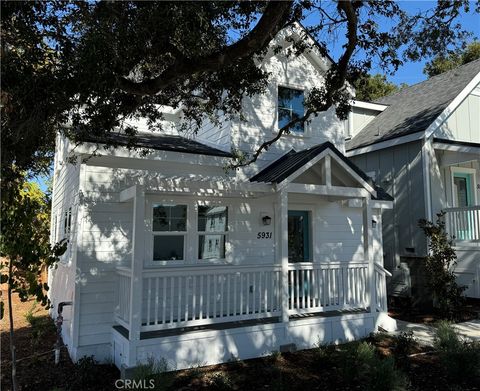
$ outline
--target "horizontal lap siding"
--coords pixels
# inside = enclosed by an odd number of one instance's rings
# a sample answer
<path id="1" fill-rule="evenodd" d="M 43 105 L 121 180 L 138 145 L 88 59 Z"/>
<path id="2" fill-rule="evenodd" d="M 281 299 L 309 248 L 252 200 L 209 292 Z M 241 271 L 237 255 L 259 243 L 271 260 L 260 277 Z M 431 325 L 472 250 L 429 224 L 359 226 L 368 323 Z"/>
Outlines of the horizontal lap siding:
<path id="1" fill-rule="evenodd" d="M 348 208 L 338 203 L 328 202 L 319 202 L 315 212 L 315 217 L 316 239 L 314 242 L 314 249 L 315 259 L 321 262 L 336 261 L 359 261 L 364 260 L 362 234 L 362 213 L 360 208 Z"/>
<path id="2" fill-rule="evenodd" d="M 79 186 L 80 164 L 70 164 L 67 159 L 69 147 L 68 142 L 58 136 L 56 147 L 56 154 L 54 174 L 54 184 L 52 198 L 52 207 L 51 244 L 63 238 L 63 226 L 64 212 L 70 207 L 72 207 L 72 225 L 69 244 L 66 252 L 61 258 L 56 268 L 49 269 L 49 296 L 52 303 L 52 308 L 51 313 L 53 317 L 57 317 L 57 310 L 59 302 L 69 301 L 73 301 L 76 306 L 75 290 L 76 272 L 76 266 L 75 251 L 77 240 L 77 216 L 79 200 Z M 70 346 L 73 346 L 74 327 L 79 327 L 73 323 L 74 314 L 73 306 L 66 306 L 63 310 L 64 321 L 62 325 L 64 342 Z M 54 237 L 53 223 L 55 218 L 56 215 L 56 229 L 58 236 Z"/>

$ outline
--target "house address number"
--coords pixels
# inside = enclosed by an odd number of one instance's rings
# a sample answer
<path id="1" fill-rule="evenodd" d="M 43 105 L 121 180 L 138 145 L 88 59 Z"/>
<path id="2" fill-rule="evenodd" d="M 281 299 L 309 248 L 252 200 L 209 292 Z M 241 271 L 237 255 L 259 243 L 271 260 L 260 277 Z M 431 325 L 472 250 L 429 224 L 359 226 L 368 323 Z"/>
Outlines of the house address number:
<path id="1" fill-rule="evenodd" d="M 258 232 L 257 235 L 257 239 L 271 239 L 272 237 L 272 232 Z"/>

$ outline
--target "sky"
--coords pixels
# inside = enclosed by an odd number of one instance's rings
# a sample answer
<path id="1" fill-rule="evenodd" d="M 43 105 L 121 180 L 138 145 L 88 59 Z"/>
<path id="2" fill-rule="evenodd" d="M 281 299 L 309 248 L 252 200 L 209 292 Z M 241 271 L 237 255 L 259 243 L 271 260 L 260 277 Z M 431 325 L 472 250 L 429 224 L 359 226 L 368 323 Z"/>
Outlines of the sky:
<path id="1" fill-rule="evenodd" d="M 428 59 L 423 59 L 422 61 L 416 62 L 409 62 L 400 67 L 394 75 L 387 75 L 388 80 L 396 84 L 405 83 L 411 85 L 422 81 L 427 78 L 423 73 L 423 69 Z M 472 12 L 468 13 L 463 12 L 458 20 L 464 29 L 472 32 L 472 39 L 480 39 L 480 15 Z M 420 0 L 401 0 L 400 2 L 403 9 L 410 13 L 426 10 L 435 6 L 436 1 Z M 332 42 L 329 46 L 329 50 L 333 58 L 337 59 L 340 55 L 342 51 L 341 42 Z M 47 186 L 45 177 L 39 177 L 35 179 L 39 184 L 42 190 L 46 190 Z M 307 26 L 315 23 L 314 15 L 310 15 L 302 22 Z M 383 27 L 387 28 L 391 24 L 387 19 L 379 22 L 381 28 Z M 382 74 L 386 73 L 382 69 L 374 68 L 371 73 L 378 73 Z M 475 8 L 475 2 L 471 2 L 471 8 Z"/>
<path id="2" fill-rule="evenodd" d="M 423 69 L 428 59 L 423 59 L 422 61 L 416 62 L 409 62 L 400 67 L 394 75 L 386 75 L 388 80 L 396 84 L 404 83 L 411 85 L 425 80 L 427 76 L 423 74 Z M 472 37 L 469 41 L 476 39 L 480 39 L 480 14 L 472 12 L 475 7 L 475 1 L 470 1 L 471 9 L 468 14 L 463 11 L 457 20 L 464 29 L 472 33 Z M 402 0 L 398 1 L 402 9 L 411 14 L 415 14 L 419 11 L 425 11 L 435 7 L 437 1 L 421 0 Z M 331 42 L 328 48 L 332 57 L 337 60 L 342 53 L 341 42 Z M 315 23 L 315 15 L 313 13 L 302 22 L 306 27 Z M 380 29 L 390 27 L 393 23 L 388 20 L 382 20 L 378 22 Z M 378 68 L 374 68 L 371 73 L 374 74 L 376 73 L 385 74 L 384 70 Z M 331 2 L 327 0 L 324 2 L 327 8 Z"/>

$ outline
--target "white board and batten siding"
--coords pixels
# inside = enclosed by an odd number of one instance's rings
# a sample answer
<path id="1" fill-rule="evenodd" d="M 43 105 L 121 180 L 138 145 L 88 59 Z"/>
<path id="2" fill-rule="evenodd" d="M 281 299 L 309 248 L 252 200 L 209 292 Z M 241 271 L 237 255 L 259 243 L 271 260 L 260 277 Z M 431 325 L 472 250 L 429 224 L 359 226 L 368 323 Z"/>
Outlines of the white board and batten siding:
<path id="1" fill-rule="evenodd" d="M 390 194 L 394 195 L 393 209 L 383 211 L 383 240 L 385 256 L 385 267 L 392 271 L 400 264 L 399 256 L 424 256 L 426 252 L 426 243 L 422 232 L 418 227 L 418 219 L 426 217 L 425 208 L 422 163 L 421 142 L 412 142 L 360 155 L 351 156 L 354 163 L 367 173 L 374 173 L 376 182 Z M 414 249 L 410 253 L 407 248 Z"/>
<path id="2" fill-rule="evenodd" d="M 451 140 L 476 143 L 480 143 L 480 85 L 477 86 L 460 104 L 455 110 L 435 132 L 434 137 L 442 138 Z"/>

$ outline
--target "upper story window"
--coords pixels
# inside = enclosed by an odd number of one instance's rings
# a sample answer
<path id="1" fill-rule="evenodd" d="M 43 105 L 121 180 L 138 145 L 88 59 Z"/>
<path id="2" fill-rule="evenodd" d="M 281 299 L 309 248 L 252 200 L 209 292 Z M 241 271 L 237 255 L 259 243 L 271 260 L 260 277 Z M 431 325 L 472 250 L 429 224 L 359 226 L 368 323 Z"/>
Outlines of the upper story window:
<path id="1" fill-rule="evenodd" d="M 72 207 L 69 207 L 64 213 L 64 218 L 63 229 L 64 229 L 63 233 L 63 237 L 68 239 L 70 235 L 71 231 L 72 221 Z"/>
<path id="2" fill-rule="evenodd" d="M 291 121 L 304 115 L 304 91 L 280 86 L 278 88 L 278 127 L 280 129 L 286 125 Z M 296 123 L 290 130 L 291 132 L 298 133 L 304 133 L 304 125 L 301 123 Z"/>

